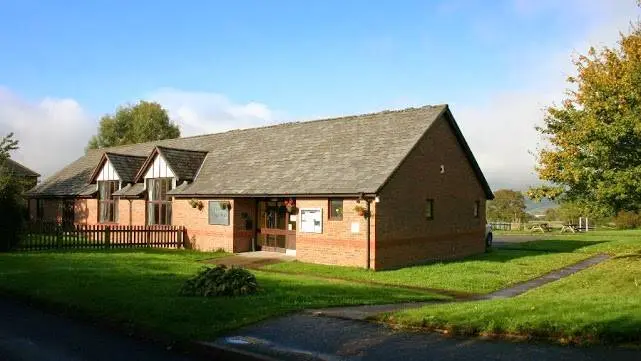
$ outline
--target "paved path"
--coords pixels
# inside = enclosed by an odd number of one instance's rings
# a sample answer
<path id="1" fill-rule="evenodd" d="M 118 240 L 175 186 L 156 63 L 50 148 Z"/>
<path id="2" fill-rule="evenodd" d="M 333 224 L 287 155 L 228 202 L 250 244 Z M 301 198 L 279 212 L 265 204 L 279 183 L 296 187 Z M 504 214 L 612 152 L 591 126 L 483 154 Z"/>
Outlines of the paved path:
<path id="1" fill-rule="evenodd" d="M 264 322 L 241 329 L 226 337 L 219 338 L 210 344 L 219 347 L 253 353 L 275 360 L 401 360 L 405 361 L 430 359 L 447 360 L 600 360 L 641 360 L 641 351 L 619 348 L 594 347 L 588 348 L 565 347 L 547 344 L 534 344 L 447 338 L 435 333 L 415 333 L 395 331 L 383 325 L 364 322 L 367 318 L 381 313 L 422 306 L 436 302 L 417 302 L 400 304 L 347 307 L 313 310 Z M 608 255 L 597 255 L 580 262 L 549 273 L 538 278 L 490 294 L 477 297 L 471 300 L 485 300 L 514 297 L 527 291 L 567 276 L 607 260 Z"/>
<path id="2" fill-rule="evenodd" d="M 607 260 L 609 256 L 604 254 L 600 254 L 589 258 L 585 260 L 551 272 L 540 277 L 488 294 L 459 299 L 453 302 L 485 300 L 514 297 L 535 288 L 537 288 L 590 267 Z M 333 308 L 309 310 L 307 312 L 313 315 L 358 320 L 365 320 L 381 313 L 393 312 L 410 308 L 416 308 L 431 304 L 440 303 L 444 301 L 428 301 L 426 302 L 418 302 L 395 304 L 364 306 L 337 307 Z"/>
<path id="3" fill-rule="evenodd" d="M 186 356 L 170 353 L 159 346 L 142 342 L 61 317 L 53 315 L 10 301 L 0 299 L 0 360 L 5 361 L 117 361 L 135 360 L 174 361 L 182 361 L 193 360 Z"/>
<path id="4" fill-rule="evenodd" d="M 585 348 L 566 347 L 554 345 L 487 341 L 476 339 L 465 339 L 447 338 L 434 333 L 415 333 L 395 331 L 382 325 L 325 317 L 317 317 L 306 314 L 295 315 L 271 320 L 238 330 L 228 337 L 218 339 L 213 344 L 217 346 L 254 353 L 263 357 L 267 360 L 283 360 L 336 361 L 341 360 L 358 361 L 397 360 L 401 361 L 426 360 L 534 360 L 538 361 L 547 360 L 602 360 L 617 361 L 641 359 L 641 351 L 618 348 L 597 347 Z"/>

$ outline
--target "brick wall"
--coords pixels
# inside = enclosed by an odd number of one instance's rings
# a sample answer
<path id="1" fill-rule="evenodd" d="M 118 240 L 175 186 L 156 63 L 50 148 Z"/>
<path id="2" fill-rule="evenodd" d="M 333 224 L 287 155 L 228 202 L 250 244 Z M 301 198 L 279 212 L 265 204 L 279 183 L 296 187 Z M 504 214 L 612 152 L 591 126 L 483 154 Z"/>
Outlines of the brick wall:
<path id="1" fill-rule="evenodd" d="M 230 225 L 210 225 L 208 214 L 208 202 L 215 199 L 198 199 L 203 202 L 204 207 L 200 210 L 192 207 L 189 203 L 189 199 L 181 199 L 175 198 L 172 207 L 172 225 L 185 226 L 187 231 L 187 235 L 189 242 L 194 249 L 206 251 L 210 251 L 222 248 L 226 251 L 231 252 L 235 252 L 233 239 L 234 235 L 235 204 L 234 200 L 229 199 L 223 200 L 230 202 L 232 206 L 230 213 Z"/>
<path id="2" fill-rule="evenodd" d="M 441 116 L 432 126 L 429 132 L 402 164 L 380 193 L 381 202 L 377 204 L 376 254 L 375 269 L 390 268 L 432 260 L 458 258 L 484 251 L 485 199 L 484 191 L 446 119 Z M 427 220 L 425 216 L 427 199 L 434 199 L 433 220 Z M 479 217 L 475 218 L 473 213 L 475 200 L 480 202 Z M 441 165 L 445 167 L 441 174 Z"/>
<path id="3" fill-rule="evenodd" d="M 75 215 L 74 222 L 77 224 L 98 224 L 97 199 L 76 199 L 74 209 Z"/>
<path id="4" fill-rule="evenodd" d="M 329 212 L 328 199 L 303 199 L 297 198 L 296 202 L 297 208 L 322 208 L 323 220 L 322 234 L 300 232 L 300 215 L 297 219 L 296 248 L 296 258 L 303 262 L 362 267 L 366 266 L 366 234 L 367 220 L 354 212 L 354 207 L 357 203 L 355 199 L 344 199 L 343 204 L 343 220 L 328 220 Z M 374 256 L 374 243 L 375 236 L 374 227 L 375 216 L 371 217 L 371 260 Z M 359 229 L 357 233 L 352 232 L 352 223 L 357 223 Z M 371 214 L 375 215 L 375 204 L 371 203 Z M 365 206 L 364 201 L 360 204 Z"/>
<path id="5" fill-rule="evenodd" d="M 51 222 L 59 220 L 59 212 L 61 201 L 60 199 L 41 199 L 43 206 L 43 218 L 39 220 Z M 29 215 L 31 220 L 37 220 L 37 199 L 29 199 Z"/>

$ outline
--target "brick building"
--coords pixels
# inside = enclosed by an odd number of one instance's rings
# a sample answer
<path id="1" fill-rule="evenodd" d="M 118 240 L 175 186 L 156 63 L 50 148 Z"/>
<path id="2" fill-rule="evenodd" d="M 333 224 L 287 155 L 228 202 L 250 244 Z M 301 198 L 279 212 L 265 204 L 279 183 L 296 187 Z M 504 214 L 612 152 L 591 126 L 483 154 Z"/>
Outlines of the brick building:
<path id="1" fill-rule="evenodd" d="M 457 258 L 484 251 L 485 201 L 494 196 L 446 104 L 315 121 L 290 123 L 265 127 L 93 150 L 47 179 L 30 192 L 31 201 L 42 205 L 41 219 L 87 224 L 114 223 L 127 225 L 168 224 L 185 226 L 191 247 L 203 250 L 223 249 L 232 252 L 263 250 L 293 254 L 299 261 L 385 269 L 433 260 Z"/>

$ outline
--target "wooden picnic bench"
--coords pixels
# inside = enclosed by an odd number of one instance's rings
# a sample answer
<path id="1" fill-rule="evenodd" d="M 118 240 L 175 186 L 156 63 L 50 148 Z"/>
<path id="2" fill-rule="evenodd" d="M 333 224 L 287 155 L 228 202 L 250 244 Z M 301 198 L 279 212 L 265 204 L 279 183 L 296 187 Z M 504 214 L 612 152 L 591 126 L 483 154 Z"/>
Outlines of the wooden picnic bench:
<path id="1" fill-rule="evenodd" d="M 542 233 L 548 232 L 551 231 L 551 230 L 548 224 L 546 223 L 540 223 L 542 224 L 537 224 L 532 226 L 530 230 L 532 232 L 540 231 Z"/>
<path id="2" fill-rule="evenodd" d="M 564 225 L 563 225 L 560 232 L 563 233 L 567 231 L 568 232 L 575 233 L 578 231 L 580 231 L 578 225 L 574 224 L 566 224 Z"/>

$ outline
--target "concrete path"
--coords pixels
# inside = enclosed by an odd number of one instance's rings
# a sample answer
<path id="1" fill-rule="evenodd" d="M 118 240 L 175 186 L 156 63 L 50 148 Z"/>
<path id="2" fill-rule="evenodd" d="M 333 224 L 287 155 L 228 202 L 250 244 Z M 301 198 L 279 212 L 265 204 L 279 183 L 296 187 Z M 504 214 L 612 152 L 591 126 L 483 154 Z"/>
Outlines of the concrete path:
<path id="1" fill-rule="evenodd" d="M 316 317 L 306 314 L 298 314 L 271 320 L 242 329 L 211 343 L 217 347 L 240 351 L 254 355 L 265 360 L 287 360 L 332 361 L 347 360 L 352 361 L 397 360 L 401 361 L 426 360 L 537 360 L 603 360 L 616 361 L 641 359 L 641 351 L 628 349 L 601 347 L 579 348 L 545 344 L 499 342 L 476 339 L 447 338 L 435 333 L 416 333 L 396 331 L 382 325 L 327 317 Z"/>
<path id="2" fill-rule="evenodd" d="M 269 360 L 321 360 L 325 361 L 346 360 L 400 360 L 404 361 L 433 359 L 446 360 L 596 360 L 607 359 L 611 361 L 641 359 L 641 351 L 612 347 L 601 347 L 579 348 L 545 344 L 516 343 L 484 340 L 477 338 L 469 339 L 447 338 L 435 333 L 416 333 L 396 331 L 384 325 L 362 321 L 380 313 L 422 306 L 436 302 L 418 302 L 401 304 L 347 307 L 313 310 L 264 322 L 241 329 L 225 337 L 220 338 L 208 344 L 219 348 L 247 353 Z M 473 300 L 485 300 L 514 297 L 532 289 L 567 276 L 607 260 L 608 255 L 597 255 L 576 264 L 562 268 L 540 277 L 487 295 L 477 297 Z"/>
<path id="3" fill-rule="evenodd" d="M 122 360 L 188 361 L 193 359 L 186 356 L 176 354 L 169 352 L 158 345 L 137 341 L 127 337 L 51 314 L 15 302 L 0 299 L 0 360 L 7 361 L 105 361 Z"/>
<path id="4" fill-rule="evenodd" d="M 211 259 L 204 261 L 205 263 L 216 264 L 223 264 L 229 266 L 240 266 L 248 268 L 259 268 L 268 265 L 283 262 L 290 262 L 296 260 L 295 256 L 289 256 L 283 253 L 273 252 L 255 251 L 257 252 L 247 252 L 235 254 L 231 256 Z"/>
<path id="5" fill-rule="evenodd" d="M 600 254 L 579 262 L 551 272 L 542 276 L 489 294 L 454 300 L 453 302 L 473 301 L 515 297 L 532 289 L 537 288 L 590 267 L 607 260 L 609 256 L 604 254 Z M 439 303 L 443 303 L 443 301 L 429 301 L 425 302 L 418 302 L 395 304 L 364 306 L 359 306 L 339 307 L 323 309 L 314 309 L 305 311 L 316 316 L 323 316 L 357 320 L 365 320 L 381 313 L 395 312 L 405 309 L 417 308 L 427 305 Z"/>

